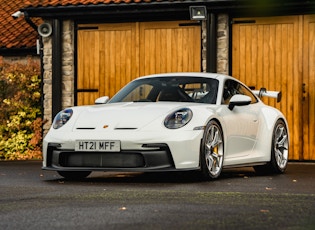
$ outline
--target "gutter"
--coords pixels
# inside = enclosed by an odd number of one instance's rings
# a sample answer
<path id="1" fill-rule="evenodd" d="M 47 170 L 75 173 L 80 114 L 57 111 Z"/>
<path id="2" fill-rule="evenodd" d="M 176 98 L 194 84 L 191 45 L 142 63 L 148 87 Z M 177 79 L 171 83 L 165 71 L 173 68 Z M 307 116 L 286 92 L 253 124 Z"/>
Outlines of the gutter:
<path id="1" fill-rule="evenodd" d="M 26 10 L 32 17 L 55 18 L 61 17 L 74 19 L 83 15 L 86 17 L 90 16 L 94 16 L 112 17 L 117 15 L 138 14 L 155 14 L 176 13 L 185 12 L 189 13 L 189 7 L 192 5 L 203 5 L 209 7 L 214 11 L 222 9 L 226 11 L 227 8 L 234 7 L 239 4 L 234 0 L 219 0 L 205 1 L 187 0 L 185 1 L 156 1 L 148 3 L 144 2 L 140 2 L 122 3 L 116 4 L 112 3 L 106 4 L 107 3 L 99 4 L 80 5 L 50 6 L 38 6 L 32 7 L 32 6 L 22 9 L 25 13 Z"/>
<path id="2" fill-rule="evenodd" d="M 80 19 L 83 14 L 85 18 L 92 17 L 100 17 L 108 19 L 115 17 L 126 17 L 126 15 L 137 15 L 139 16 L 149 14 L 152 18 L 152 14 L 161 15 L 167 13 L 172 14 L 189 12 L 189 6 L 196 5 L 202 5 L 207 7 L 211 13 L 217 14 L 222 13 L 253 16 L 258 14 L 265 15 L 271 14 L 275 15 L 302 14 L 315 13 L 315 2 L 307 0 L 280 0 L 270 3 L 268 2 L 248 0 L 212 0 L 208 1 L 204 0 L 187 0 L 185 1 L 156 1 L 148 3 L 144 2 L 118 3 L 120 4 L 110 3 L 83 5 L 84 4 L 79 5 L 37 6 L 34 7 L 30 6 L 21 10 L 25 12 L 28 12 L 31 17 L 54 18 Z"/>

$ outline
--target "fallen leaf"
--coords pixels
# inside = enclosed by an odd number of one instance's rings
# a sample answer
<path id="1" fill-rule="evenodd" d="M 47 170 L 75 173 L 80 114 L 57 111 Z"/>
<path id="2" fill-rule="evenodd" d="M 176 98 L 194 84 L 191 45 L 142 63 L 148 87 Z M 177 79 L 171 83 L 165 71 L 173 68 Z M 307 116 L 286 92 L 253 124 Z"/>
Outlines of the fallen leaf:
<path id="1" fill-rule="evenodd" d="M 268 213 L 269 211 L 270 210 L 262 209 L 259 211 L 262 213 Z"/>

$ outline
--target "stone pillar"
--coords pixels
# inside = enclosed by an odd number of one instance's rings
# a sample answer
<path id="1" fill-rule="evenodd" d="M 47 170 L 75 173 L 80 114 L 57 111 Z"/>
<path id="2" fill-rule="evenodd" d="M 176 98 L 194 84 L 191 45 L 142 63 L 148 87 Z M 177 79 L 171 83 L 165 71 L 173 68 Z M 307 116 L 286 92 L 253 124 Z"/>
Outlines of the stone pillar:
<path id="1" fill-rule="evenodd" d="M 52 111 L 52 41 L 51 37 L 46 37 L 48 38 L 42 38 L 43 46 L 43 77 L 43 107 L 44 105 L 43 117 L 46 122 L 43 127 L 44 134 L 46 134 L 51 125 L 52 119 L 51 121 Z"/>
<path id="2" fill-rule="evenodd" d="M 229 62 L 229 18 L 227 14 L 219 14 L 217 24 L 218 22 L 217 29 L 217 73 L 228 74 L 229 74 L 229 68 L 228 70 Z M 202 21 L 202 44 L 201 48 L 202 58 L 202 68 L 201 72 L 206 72 L 207 70 L 207 48 L 211 45 L 207 43 L 207 28 L 208 30 L 206 21 Z"/>
<path id="3" fill-rule="evenodd" d="M 207 23 L 206 21 L 202 21 L 202 25 L 201 29 L 202 29 L 201 45 L 202 63 L 202 67 L 201 72 L 206 72 L 207 70 Z"/>
<path id="4" fill-rule="evenodd" d="M 229 74 L 229 23 L 229 16 L 226 14 L 219 14 L 218 17 L 217 38 L 217 72 L 223 74 Z"/>
<path id="5" fill-rule="evenodd" d="M 62 82 L 62 107 L 64 108 L 69 107 L 74 105 L 74 25 L 73 21 L 68 20 L 63 22 L 63 39 L 62 44 L 63 42 L 62 48 L 63 46 L 62 73 L 63 79 Z"/>
<path id="6" fill-rule="evenodd" d="M 63 22 L 62 41 L 62 100 L 62 107 L 64 108 L 69 107 L 74 105 L 74 46 L 74 25 L 73 21 L 68 20 Z M 43 118 L 47 121 L 43 127 L 44 134 L 46 134 L 52 123 L 52 59 L 52 40 L 51 36 L 43 39 L 43 101 L 44 111 Z"/>

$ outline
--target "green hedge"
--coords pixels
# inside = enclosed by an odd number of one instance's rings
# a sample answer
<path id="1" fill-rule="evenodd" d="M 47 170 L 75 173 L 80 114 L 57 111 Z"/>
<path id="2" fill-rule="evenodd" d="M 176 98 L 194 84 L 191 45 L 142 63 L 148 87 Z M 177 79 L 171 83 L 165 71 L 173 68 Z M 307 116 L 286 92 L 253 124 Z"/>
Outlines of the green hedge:
<path id="1" fill-rule="evenodd" d="M 39 63 L 29 60 L 27 64 L 16 64 L 0 63 L 0 101 L 1 105 L 0 110 L 0 160 L 17 160 L 40 159 L 41 157 L 42 133 L 42 126 L 43 122 L 41 116 L 41 89 L 40 68 Z"/>

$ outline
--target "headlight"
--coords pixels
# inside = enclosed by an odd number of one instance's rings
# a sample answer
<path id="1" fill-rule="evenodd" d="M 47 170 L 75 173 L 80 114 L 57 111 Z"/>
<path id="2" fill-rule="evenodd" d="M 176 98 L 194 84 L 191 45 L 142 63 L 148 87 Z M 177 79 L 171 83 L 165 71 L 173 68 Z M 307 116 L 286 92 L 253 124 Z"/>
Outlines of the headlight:
<path id="1" fill-rule="evenodd" d="M 171 129 L 177 129 L 182 127 L 186 125 L 192 118 L 193 114 L 191 110 L 187 108 L 183 108 L 172 113 L 165 118 L 164 123 L 165 127 Z"/>
<path id="2" fill-rule="evenodd" d="M 54 119 L 53 124 L 53 128 L 56 129 L 60 128 L 61 127 L 68 122 L 71 117 L 73 113 L 73 110 L 71 109 L 66 109 L 62 111 L 57 114 Z"/>

